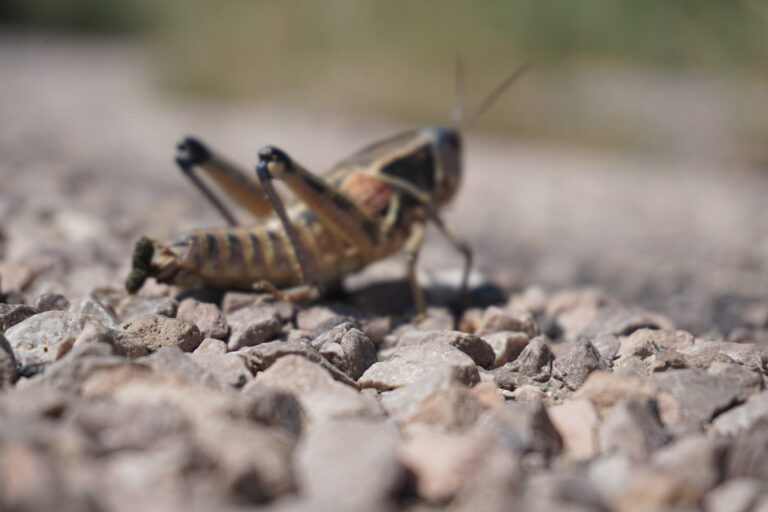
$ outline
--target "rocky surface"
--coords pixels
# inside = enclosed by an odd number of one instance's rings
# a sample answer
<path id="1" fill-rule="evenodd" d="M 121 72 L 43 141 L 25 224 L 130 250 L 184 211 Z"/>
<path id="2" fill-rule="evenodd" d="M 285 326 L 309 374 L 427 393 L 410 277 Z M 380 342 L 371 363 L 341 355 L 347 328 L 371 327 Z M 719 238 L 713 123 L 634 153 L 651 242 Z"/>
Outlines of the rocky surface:
<path id="1" fill-rule="evenodd" d="M 705 338 L 677 328 L 657 313 L 643 312 L 660 326 L 653 328 L 606 293 L 596 304 L 593 290 L 574 289 L 541 296 L 528 304 L 515 295 L 508 302 L 455 316 L 442 310 L 414 325 L 407 313 L 380 317 L 356 307 L 322 303 L 286 306 L 250 293 L 210 300 L 150 295 L 129 298 L 117 288 L 96 290 L 81 298 L 16 295 L 31 306 L 3 309 L 22 312 L 0 337 L 0 507 L 23 510 L 69 510 L 190 509 L 358 510 L 437 509 L 460 510 L 541 510 L 617 511 L 654 510 L 760 510 L 768 500 L 768 467 L 763 460 L 768 444 L 768 382 L 764 345 Z M 580 327 L 562 313 L 564 295 L 573 304 L 591 304 L 590 320 Z"/>
<path id="2" fill-rule="evenodd" d="M 679 175 L 650 176 L 658 186 L 642 185 L 604 162 L 604 171 L 533 173 L 534 194 L 509 169 L 509 158 L 487 157 L 488 174 L 467 181 L 469 196 L 483 201 L 515 229 L 502 229 L 478 213 L 462 221 L 483 259 L 496 257 L 494 279 L 473 286 L 470 306 L 460 312 L 436 303 L 433 289 L 427 315 L 415 322 L 401 282 L 358 282 L 358 291 L 326 301 L 295 305 L 278 303 L 249 292 L 184 292 L 150 282 L 136 297 L 121 290 L 132 241 L 143 232 L 168 232 L 201 225 L 199 198 L 174 199 L 182 188 L 173 172 L 158 173 L 174 138 L 189 126 L 230 126 L 207 110 L 190 109 L 183 122 L 165 124 L 158 104 L 148 110 L 159 117 L 121 116 L 115 108 L 139 112 L 125 56 L 106 46 L 77 67 L 62 49 L 50 56 L 21 45 L 18 54 L 0 46 L 0 88 L 38 92 L 39 101 L 4 102 L 0 107 L 10 120 L 0 132 L 1 171 L 12 170 L 15 179 L 0 182 L 0 467 L 0 510 L 66 510 L 447 510 L 680 511 L 768 511 L 768 390 L 768 312 L 763 255 L 765 218 L 748 209 L 751 204 L 764 208 L 765 187 L 759 179 L 744 183 L 713 178 L 696 167 L 697 201 L 665 195 Z M 236 122 L 220 136 L 240 136 L 245 155 L 256 137 L 296 135 L 282 123 L 292 115 L 283 111 L 266 133 Z M 49 73 L 63 73 L 89 101 L 51 93 L 65 78 L 24 81 L 34 60 L 42 58 Z M 643 227 L 630 223 L 614 231 L 601 224 L 609 217 L 651 218 L 655 243 L 638 236 Z M 691 218 L 724 237 L 699 244 L 685 236 L 696 229 L 672 221 Z M 612 196 L 594 196 L 594 182 L 624 178 L 627 185 Z M 556 223 L 579 219 L 588 227 L 587 250 L 571 241 L 572 226 Z M 676 252 L 684 246 L 709 258 L 688 270 L 689 260 Z M 66 128 L 82 119 L 100 131 L 86 135 Z M 53 115 L 12 118 L 14 106 Z M 147 158 L 136 147 L 159 147 L 162 158 Z M 101 90 L 121 90 L 118 101 L 102 101 Z M 97 83 L 90 79 L 95 61 L 106 67 Z M 548 211 L 540 225 L 525 213 Z M 313 148 L 332 146 L 332 141 L 311 138 Z M 373 275 L 402 276 L 399 266 Z M 602 288 L 571 286 L 584 281 L 601 283 Z M 712 211 L 733 215 L 718 223 Z M 122 130 L 102 129 L 105 118 Z M 562 241 L 544 244 L 536 235 Z"/>

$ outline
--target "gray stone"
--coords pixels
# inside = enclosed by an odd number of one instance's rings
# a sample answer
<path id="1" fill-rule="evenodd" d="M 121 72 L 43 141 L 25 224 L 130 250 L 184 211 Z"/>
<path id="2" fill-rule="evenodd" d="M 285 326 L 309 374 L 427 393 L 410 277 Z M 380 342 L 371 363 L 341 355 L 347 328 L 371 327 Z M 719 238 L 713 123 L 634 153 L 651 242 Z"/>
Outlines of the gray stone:
<path id="1" fill-rule="evenodd" d="M 135 358 L 144 356 L 148 354 L 148 350 L 141 339 L 127 333 L 111 330 L 98 323 L 92 322 L 86 324 L 74 342 L 73 346 L 89 343 L 105 343 L 111 346 L 114 354 L 124 356 L 130 358 Z"/>
<path id="2" fill-rule="evenodd" d="M 640 377 L 644 377 L 650 374 L 650 364 L 639 357 L 634 356 L 631 356 L 615 361 L 613 365 L 613 370 L 615 374 L 625 376 Z"/>
<path id="3" fill-rule="evenodd" d="M 476 334 L 481 337 L 494 332 L 505 331 L 515 331 L 524 332 L 529 338 L 533 338 L 539 334 L 539 329 L 532 314 L 528 311 L 524 310 L 509 310 L 500 308 L 495 306 L 491 306 L 485 310 L 481 319 Z"/>
<path id="4" fill-rule="evenodd" d="M 564 382 L 567 387 L 572 390 L 578 389 L 592 371 L 596 369 L 605 369 L 606 365 L 602 360 L 596 348 L 589 341 L 583 340 L 579 340 L 571 351 L 561 358 L 555 359 L 553 370 L 553 375 Z"/>
<path id="5" fill-rule="evenodd" d="M 680 350 L 679 352 L 687 356 L 710 359 L 713 361 L 720 360 L 717 356 L 725 356 L 737 363 L 755 369 L 761 370 L 763 366 L 760 353 L 755 344 L 723 342 L 702 342 Z"/>
<path id="6" fill-rule="evenodd" d="M 460 350 L 471 357 L 476 364 L 486 368 L 491 366 L 495 358 L 494 352 L 491 346 L 481 338 L 477 336 L 456 331 L 448 330 L 437 330 L 435 331 L 410 331 L 401 336 L 398 342 L 398 347 L 410 346 L 414 345 L 442 343 L 450 345 Z"/>
<path id="7" fill-rule="evenodd" d="M 671 477 L 682 481 L 700 497 L 717 484 L 721 478 L 721 464 L 726 451 L 726 445 L 722 442 L 708 438 L 703 434 L 695 434 L 678 439 L 674 442 L 660 449 L 653 455 L 653 467 L 658 468 Z"/>
<path id="8" fill-rule="evenodd" d="M 597 431 L 599 424 L 599 419 L 595 407 L 589 400 L 583 399 L 567 400 L 562 403 L 550 406 L 547 410 L 551 420 L 563 440 L 565 455 L 568 460 L 579 461 L 592 459 L 598 453 L 597 436 Z"/>
<path id="9" fill-rule="evenodd" d="M 663 350 L 680 350 L 694 345 L 694 338 L 692 334 L 684 330 L 664 329 L 656 329 L 642 328 L 630 334 L 627 341 L 628 347 L 639 347 L 646 346 L 651 347 L 655 346 Z"/>
<path id="10" fill-rule="evenodd" d="M 601 358 L 607 361 L 612 361 L 617 354 L 621 346 L 621 343 L 617 337 L 612 335 L 607 335 L 598 337 L 592 341 L 592 343 L 599 353 Z"/>
<path id="11" fill-rule="evenodd" d="M 122 330 L 140 338 L 148 349 L 153 351 L 165 347 L 178 347 L 182 350 L 188 352 L 195 350 L 203 338 L 197 326 L 190 322 L 160 315 L 145 317 L 140 317 L 121 325 Z"/>
<path id="12" fill-rule="evenodd" d="M 708 374 L 700 370 L 690 369 L 681 369 L 652 374 L 652 381 L 675 398 L 679 404 L 681 417 L 675 422 L 678 424 L 697 428 L 710 421 L 714 416 L 735 404 L 740 392 L 739 387 L 731 382 Z"/>
<path id="13" fill-rule="evenodd" d="M 17 362 L 11 346 L 2 333 L 0 333 L 0 389 L 6 388 L 12 385 L 18 377 L 18 373 Z"/>
<path id="14" fill-rule="evenodd" d="M 11 327 L 38 313 L 34 308 L 21 304 L 10 304 L 0 303 L 0 333 L 4 332 Z"/>
<path id="15" fill-rule="evenodd" d="M 91 315 L 61 311 L 47 311 L 30 317 L 7 330 L 5 336 L 13 349 L 19 364 L 24 365 L 56 361 L 65 355 L 70 350 L 87 323 L 100 323 L 98 318 Z"/>
<path id="16" fill-rule="evenodd" d="M 347 321 L 317 336 L 311 343 L 328 361 L 355 380 L 359 378 L 368 368 L 378 360 L 376 349 L 371 340 L 361 331 Z"/>
<path id="17" fill-rule="evenodd" d="M 26 384 L 31 387 L 39 386 L 52 388 L 69 393 L 78 393 L 89 378 L 101 372 L 118 369 L 129 369 L 136 372 L 149 373 L 149 368 L 143 364 L 129 361 L 122 357 L 113 355 L 111 346 L 104 343 L 86 343 L 75 347 L 61 359 L 47 366 L 44 373 L 33 378 Z"/>
<path id="18" fill-rule="evenodd" d="M 723 479 L 738 478 L 755 478 L 764 481 L 768 481 L 768 460 L 765 456 L 768 451 L 768 422 L 764 420 L 755 423 L 749 430 L 741 432 L 739 436 L 732 440 L 725 459 L 723 474 Z"/>
<path id="19" fill-rule="evenodd" d="M 705 508 L 706 512 L 748 512 L 752 511 L 760 495 L 766 492 L 767 487 L 765 482 L 751 478 L 740 478 L 727 481 L 711 491 L 704 500 Z"/>
<path id="20" fill-rule="evenodd" d="M 101 324 L 111 329 L 116 329 L 118 326 L 118 319 L 114 312 L 107 306 L 103 304 L 92 294 L 87 294 L 72 302 L 69 308 L 70 312 L 88 315 L 95 317 Z"/>
<path id="21" fill-rule="evenodd" d="M 453 367 L 447 366 L 426 374 L 411 384 L 389 391 L 384 392 L 380 395 L 382 405 L 389 415 L 400 423 L 407 423 L 420 406 L 422 402 L 439 391 L 447 390 L 461 383 L 461 372 Z"/>
<path id="22" fill-rule="evenodd" d="M 332 364 L 307 342 L 297 341 L 274 341 L 247 348 L 241 351 L 247 358 L 249 365 L 253 373 L 264 371 L 281 358 L 290 355 L 297 355 L 321 366 L 332 375 L 334 379 L 358 390 L 360 386 L 345 373 Z"/>
<path id="23" fill-rule="evenodd" d="M 451 499 L 459 490 L 482 462 L 492 444 L 488 438 L 477 434 L 449 435 L 427 431 L 410 436 L 401 446 L 399 451 L 401 461 L 415 478 L 417 495 L 429 503 L 441 504 Z"/>
<path id="24" fill-rule="evenodd" d="M 734 363 L 730 363 L 715 361 L 709 366 L 708 373 L 715 376 L 726 379 L 737 385 L 740 390 L 738 400 L 743 402 L 751 395 L 763 390 L 764 389 L 763 374 L 752 368 Z"/>
<path id="25" fill-rule="evenodd" d="M 224 340 L 229 332 L 229 327 L 222 312 L 215 304 L 209 303 L 204 303 L 191 298 L 186 298 L 179 304 L 176 318 L 189 321 L 197 325 L 204 338 L 212 338 Z"/>
<path id="26" fill-rule="evenodd" d="M 472 471 L 467 474 L 463 484 L 452 501 L 449 509 L 453 512 L 471 512 L 475 511 L 492 512 L 507 512 L 514 509 L 515 505 L 521 498 L 523 490 L 523 477 L 524 473 L 520 459 L 517 453 L 498 443 L 490 448 L 482 452 L 482 456 L 473 467 Z"/>
<path id="27" fill-rule="evenodd" d="M 128 322 L 137 318 L 160 315 L 167 317 L 175 317 L 178 309 L 179 303 L 175 300 L 169 297 L 157 296 L 128 295 L 119 302 L 116 308 L 116 313 L 122 322 Z"/>
<path id="28" fill-rule="evenodd" d="M 45 293 L 36 297 L 32 304 L 32 308 L 39 312 L 54 310 L 65 311 L 70 307 L 70 303 L 63 295 L 54 293 Z"/>
<path id="29" fill-rule="evenodd" d="M 192 354 L 227 354 L 227 343 L 219 339 L 209 338 L 205 338 L 201 343 L 195 350 Z"/>
<path id="30" fill-rule="evenodd" d="M 361 315 L 356 308 L 350 306 L 334 305 L 315 305 L 299 311 L 296 316 L 296 327 L 301 330 L 314 331 L 324 322 L 330 319 L 342 316 L 350 316 L 356 318 Z"/>
<path id="31" fill-rule="evenodd" d="M 598 433 L 598 438 L 601 451 L 605 453 L 619 452 L 634 460 L 644 460 L 653 452 L 665 444 L 670 440 L 670 436 L 661 424 L 657 413 L 651 408 L 649 403 L 632 400 L 620 402 L 611 409 L 600 426 Z"/>
<path id="32" fill-rule="evenodd" d="M 397 456 L 399 437 L 396 429 L 391 425 L 359 420 L 346 420 L 325 423 L 309 430 L 299 443 L 295 455 L 297 478 L 302 492 L 313 500 L 315 510 L 380 510 L 384 507 L 394 507 L 393 497 L 397 495 L 405 483 L 406 472 Z"/>
<path id="33" fill-rule="evenodd" d="M 431 432 L 438 432 L 459 434 L 468 431 L 482 415 L 486 411 L 486 407 L 470 389 L 462 385 L 454 385 L 446 389 L 439 390 L 429 396 L 419 403 L 404 424 L 409 430 L 420 429 L 426 429 Z"/>
<path id="34" fill-rule="evenodd" d="M 257 345 L 266 341 L 272 338 L 280 333 L 282 329 L 282 322 L 279 316 L 271 309 L 254 306 L 240 308 L 227 316 L 227 321 L 231 329 L 228 345 L 229 350 L 237 350 L 243 347 Z"/>
<path id="35" fill-rule="evenodd" d="M 530 341 L 515 361 L 493 370 L 493 376 L 500 388 L 512 390 L 523 385 L 536 382 L 541 383 L 549 380 L 552 373 L 552 366 L 554 357 L 547 342 L 540 336 Z"/>
<path id="36" fill-rule="evenodd" d="M 476 428 L 478 432 L 490 435 L 503 445 L 519 454 L 536 453 L 548 459 L 560 454 L 563 446 L 562 440 L 557 430 L 551 421 L 546 409 L 542 403 L 538 401 L 524 403 L 509 402 L 488 411 L 477 421 Z"/>
<path id="37" fill-rule="evenodd" d="M 491 346 L 494 352 L 494 357 L 493 366 L 498 367 L 503 365 L 510 361 L 516 359 L 528 343 L 529 339 L 525 333 L 512 331 L 501 331 L 485 335 L 482 339 Z"/>
<path id="38" fill-rule="evenodd" d="M 763 422 L 768 423 L 768 391 L 764 391 L 750 397 L 745 403 L 734 408 L 718 416 L 713 423 L 713 430 L 722 436 L 734 437 L 752 429 L 758 424 Z"/>
<path id="39" fill-rule="evenodd" d="M 266 370 L 256 375 L 255 382 L 292 393 L 300 401 L 309 422 L 318 423 L 334 419 L 356 417 L 379 418 L 384 415 L 377 401 L 335 380 L 324 368 L 298 355 L 288 355 L 279 359 Z"/>
<path id="40" fill-rule="evenodd" d="M 461 351 L 447 344 L 421 344 L 419 345 L 400 347 L 395 350 L 390 359 L 376 363 L 366 370 L 357 382 L 364 388 L 374 388 L 380 390 L 395 389 L 415 382 L 425 375 L 446 367 L 452 368 L 459 372 L 461 381 L 469 386 L 479 382 L 479 376 L 477 368 L 473 360 Z"/>
<path id="41" fill-rule="evenodd" d="M 230 384 L 214 372 L 204 367 L 190 354 L 186 354 L 177 346 L 163 347 L 146 357 L 140 359 L 136 361 L 145 364 L 155 372 L 159 373 L 176 375 L 191 383 L 204 385 L 219 390 L 229 389 Z"/>
<path id="42" fill-rule="evenodd" d="M 618 305 L 609 305 L 598 310 L 596 315 L 581 331 L 580 335 L 589 339 L 607 335 L 623 336 L 627 336 L 640 329 L 647 328 L 663 328 L 667 322 L 661 321 L 658 317 L 640 309 L 630 308 Z"/>
<path id="43" fill-rule="evenodd" d="M 250 419 L 271 427 L 280 428 L 298 439 L 302 431 L 304 419 L 304 412 L 300 403 L 291 393 L 270 387 L 252 380 L 242 390 L 241 394 L 246 416 Z"/>
<path id="44" fill-rule="evenodd" d="M 194 353 L 188 355 L 196 364 L 210 372 L 222 381 L 235 388 L 241 388 L 251 380 L 253 376 L 246 362 L 246 357 L 236 353 L 222 354 L 207 352 L 198 353 L 196 350 Z"/>

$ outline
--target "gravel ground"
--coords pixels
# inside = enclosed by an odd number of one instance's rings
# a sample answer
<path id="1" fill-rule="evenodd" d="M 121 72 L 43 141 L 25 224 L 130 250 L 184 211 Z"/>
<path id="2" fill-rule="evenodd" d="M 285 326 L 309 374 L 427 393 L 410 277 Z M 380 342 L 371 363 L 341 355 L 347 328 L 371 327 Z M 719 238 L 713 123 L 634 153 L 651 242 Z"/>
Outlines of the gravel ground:
<path id="1" fill-rule="evenodd" d="M 186 228 L 218 223 L 169 163 L 172 146 L 179 135 L 193 131 L 244 163 L 266 142 L 282 146 L 311 167 L 322 168 L 353 148 L 400 128 L 397 124 L 286 107 L 193 102 L 159 97 L 153 90 L 141 49 L 120 44 L 15 37 L 0 39 L 0 154 L 2 237 L 0 241 L 0 508 L 14 510 L 224 510 L 266 506 L 278 510 L 700 510 L 768 511 L 768 393 L 765 389 L 768 351 L 768 177 L 736 164 L 660 159 L 469 137 L 466 188 L 449 216 L 472 240 L 481 263 L 472 307 L 459 312 L 440 306 L 458 260 L 433 236 L 424 255 L 433 306 L 417 324 L 397 305 L 407 301 L 399 261 L 382 263 L 351 282 L 352 293 L 333 302 L 289 306 L 237 291 L 215 296 L 149 285 L 136 297 L 119 289 L 127 270 L 131 243 L 140 233 L 162 237 Z"/>

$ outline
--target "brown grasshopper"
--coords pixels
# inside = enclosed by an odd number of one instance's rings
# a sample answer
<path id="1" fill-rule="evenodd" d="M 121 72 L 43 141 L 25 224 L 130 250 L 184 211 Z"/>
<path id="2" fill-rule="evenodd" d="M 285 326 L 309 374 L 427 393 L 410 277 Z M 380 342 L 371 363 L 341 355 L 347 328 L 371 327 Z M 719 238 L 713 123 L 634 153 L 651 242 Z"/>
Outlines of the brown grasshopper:
<path id="1" fill-rule="evenodd" d="M 182 171 L 223 216 L 229 227 L 197 230 L 179 236 L 164 245 L 143 236 L 135 245 L 132 269 L 126 283 L 128 293 L 138 292 L 148 276 L 160 282 L 187 287 L 237 288 L 268 291 L 281 300 L 296 300 L 324 290 L 371 263 L 405 249 L 408 276 L 417 312 L 425 311 L 426 302 L 416 277 L 416 267 L 427 224 L 432 221 L 464 258 L 461 292 L 465 296 L 472 259 L 471 247 L 440 217 L 440 210 L 453 198 L 460 184 L 462 169 L 460 130 L 468 128 L 525 69 L 524 64 L 510 74 L 478 107 L 467 119 L 463 120 L 463 82 L 459 71 L 453 126 L 430 126 L 396 135 L 360 150 L 320 175 L 312 174 L 277 147 L 267 146 L 259 150 L 255 176 L 250 175 L 194 138 L 186 138 L 177 147 L 176 162 Z M 241 227 L 230 211 L 195 173 L 198 169 L 207 174 L 232 199 L 263 222 L 251 227 Z M 271 182 L 280 179 L 293 192 L 295 199 L 286 205 L 276 192 Z"/>

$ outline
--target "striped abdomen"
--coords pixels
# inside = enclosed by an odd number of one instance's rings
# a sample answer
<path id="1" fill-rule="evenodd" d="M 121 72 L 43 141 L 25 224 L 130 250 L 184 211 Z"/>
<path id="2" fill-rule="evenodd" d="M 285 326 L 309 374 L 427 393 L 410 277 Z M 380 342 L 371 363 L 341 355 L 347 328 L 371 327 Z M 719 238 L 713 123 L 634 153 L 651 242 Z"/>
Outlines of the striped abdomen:
<path id="1" fill-rule="evenodd" d="M 299 272 L 295 254 L 280 223 L 274 219 L 264 224 L 246 228 L 218 228 L 192 231 L 173 240 L 157 256 L 156 265 L 160 268 L 156 275 L 159 281 L 183 286 L 204 285 L 220 288 L 248 288 L 257 281 L 265 279 L 278 287 L 299 285 Z M 313 258 L 317 282 L 321 284 L 330 283 L 360 269 L 367 263 L 358 253 L 339 237 L 325 229 L 312 212 L 298 204 L 289 213 L 303 246 Z"/>

